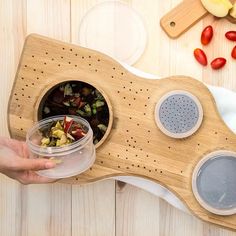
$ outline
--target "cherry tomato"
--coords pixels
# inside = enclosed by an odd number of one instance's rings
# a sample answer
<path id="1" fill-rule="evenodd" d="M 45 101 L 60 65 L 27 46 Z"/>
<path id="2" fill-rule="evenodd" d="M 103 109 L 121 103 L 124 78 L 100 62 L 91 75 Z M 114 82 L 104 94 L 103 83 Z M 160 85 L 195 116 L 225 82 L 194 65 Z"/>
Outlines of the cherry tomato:
<path id="1" fill-rule="evenodd" d="M 236 46 L 234 46 L 234 48 L 232 50 L 231 54 L 232 58 L 236 59 Z"/>
<path id="2" fill-rule="evenodd" d="M 213 36 L 213 29 L 211 25 L 210 25 L 205 28 L 204 29 L 202 32 L 201 37 L 201 42 L 204 46 L 205 45 L 209 44 Z"/>
<path id="3" fill-rule="evenodd" d="M 195 58 L 201 65 L 206 66 L 207 64 L 207 59 L 206 55 L 202 49 L 198 48 L 197 47 L 194 51 L 194 56 Z"/>
<path id="4" fill-rule="evenodd" d="M 228 40 L 232 41 L 236 41 L 236 31 L 229 31 L 225 33 L 225 36 Z"/>
<path id="5" fill-rule="evenodd" d="M 215 58 L 211 63 L 212 70 L 213 69 L 217 70 L 223 67 L 226 63 L 226 59 L 221 57 L 217 58 Z"/>

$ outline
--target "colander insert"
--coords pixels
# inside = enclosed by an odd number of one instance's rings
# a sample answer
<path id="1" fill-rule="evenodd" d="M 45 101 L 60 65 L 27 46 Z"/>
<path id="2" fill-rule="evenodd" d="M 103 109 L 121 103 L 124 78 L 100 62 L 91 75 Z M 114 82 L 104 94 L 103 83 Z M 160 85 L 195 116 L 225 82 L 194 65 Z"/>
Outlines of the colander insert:
<path id="1" fill-rule="evenodd" d="M 186 91 L 175 90 L 168 93 L 163 96 L 158 102 L 156 106 L 155 114 L 156 122 L 161 131 L 167 135 L 174 138 L 184 138 L 189 136 L 196 132 L 200 126 L 202 121 L 203 115 L 202 107 L 198 99 L 192 94 Z"/>

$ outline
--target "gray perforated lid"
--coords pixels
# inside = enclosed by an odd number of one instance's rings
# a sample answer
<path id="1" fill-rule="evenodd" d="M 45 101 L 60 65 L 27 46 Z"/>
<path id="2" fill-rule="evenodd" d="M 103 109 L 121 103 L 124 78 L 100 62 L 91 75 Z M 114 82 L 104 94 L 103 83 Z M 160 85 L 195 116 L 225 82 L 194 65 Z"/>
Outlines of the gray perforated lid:
<path id="1" fill-rule="evenodd" d="M 193 191 L 196 198 L 202 206 L 211 212 L 217 214 L 223 215 L 227 215 L 236 213 L 236 153 L 227 151 L 218 151 L 207 155 L 197 166 L 194 171 L 193 176 Z"/>
<path id="2" fill-rule="evenodd" d="M 198 129 L 201 124 L 203 115 L 202 107 L 198 99 L 192 94 L 186 91 L 176 90 L 168 93 L 163 96 L 158 102 L 156 106 L 155 115 L 156 122 L 159 128 L 167 135 L 176 138 L 182 138 L 187 137 L 191 135 Z"/>

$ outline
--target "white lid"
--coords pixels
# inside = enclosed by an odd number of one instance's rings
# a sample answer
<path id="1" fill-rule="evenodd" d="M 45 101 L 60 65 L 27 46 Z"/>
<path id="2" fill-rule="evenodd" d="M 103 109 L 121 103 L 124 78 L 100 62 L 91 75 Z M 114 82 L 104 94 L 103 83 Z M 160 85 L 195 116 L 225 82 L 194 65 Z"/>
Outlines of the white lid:
<path id="1" fill-rule="evenodd" d="M 84 17 L 81 22 L 79 33 L 79 44 L 84 47 L 86 47 L 100 51 L 116 59 L 126 63 L 130 65 L 134 64 L 139 58 L 142 54 L 145 48 L 146 44 L 147 35 L 143 21 L 139 14 L 132 8 L 128 4 L 118 1 L 107 1 L 96 5 L 89 10 Z"/>

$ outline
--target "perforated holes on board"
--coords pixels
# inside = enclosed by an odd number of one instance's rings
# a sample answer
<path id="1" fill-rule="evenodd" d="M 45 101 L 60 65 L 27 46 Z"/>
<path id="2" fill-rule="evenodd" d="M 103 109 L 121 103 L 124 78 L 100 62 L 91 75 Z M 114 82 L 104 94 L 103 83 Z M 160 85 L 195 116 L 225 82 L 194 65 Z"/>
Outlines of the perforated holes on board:
<path id="1" fill-rule="evenodd" d="M 161 97 L 156 106 L 155 113 L 155 117 L 157 125 L 163 133 L 171 137 L 176 138 L 184 138 L 189 136 L 196 132 L 200 126 L 203 118 L 203 112 L 202 107 L 198 99 L 192 94 L 188 92 L 179 90 L 175 90 L 168 93 Z"/>

